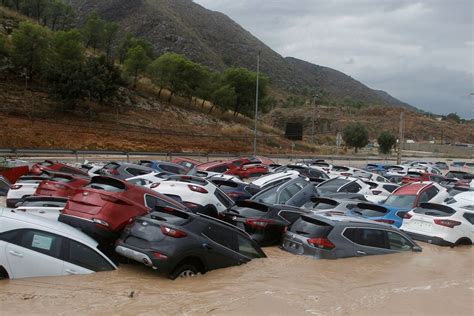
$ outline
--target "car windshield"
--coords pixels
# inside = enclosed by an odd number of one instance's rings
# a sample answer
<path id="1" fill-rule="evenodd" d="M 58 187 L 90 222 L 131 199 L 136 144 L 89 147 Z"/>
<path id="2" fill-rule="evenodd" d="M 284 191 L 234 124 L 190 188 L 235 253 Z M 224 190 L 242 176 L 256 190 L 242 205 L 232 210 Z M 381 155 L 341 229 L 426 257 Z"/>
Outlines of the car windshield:
<path id="1" fill-rule="evenodd" d="M 416 199 L 416 195 L 392 195 L 387 198 L 387 199 L 384 204 L 391 207 L 409 209 L 413 207 Z"/>

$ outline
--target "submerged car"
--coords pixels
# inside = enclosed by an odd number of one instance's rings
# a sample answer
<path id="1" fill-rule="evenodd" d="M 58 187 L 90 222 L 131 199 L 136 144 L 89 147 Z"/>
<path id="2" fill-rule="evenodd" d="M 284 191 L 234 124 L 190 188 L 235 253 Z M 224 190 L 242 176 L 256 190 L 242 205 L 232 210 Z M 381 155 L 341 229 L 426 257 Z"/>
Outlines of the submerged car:
<path id="1" fill-rule="evenodd" d="M 145 166 L 141 166 L 136 164 L 117 162 L 110 162 L 102 167 L 99 171 L 100 175 L 108 176 L 120 179 L 125 179 L 133 177 L 150 173 L 154 171 L 152 168 Z"/>
<path id="2" fill-rule="evenodd" d="M 30 172 L 31 175 L 41 175 L 45 173 L 63 173 L 87 177 L 89 176 L 87 172 L 77 168 L 75 168 L 63 163 L 47 160 L 43 161 L 45 162 L 40 162 L 36 163 L 31 167 Z"/>
<path id="3" fill-rule="evenodd" d="M 6 196 L 8 192 L 10 189 L 11 185 L 10 183 L 5 177 L 1 176 L 0 177 L 0 196 Z"/>
<path id="4" fill-rule="evenodd" d="M 317 190 L 320 196 L 325 196 L 330 194 L 339 193 L 354 193 L 371 195 L 372 193 L 370 186 L 359 179 L 344 177 L 336 177 L 321 183 L 317 186 Z"/>
<path id="5" fill-rule="evenodd" d="M 164 208 L 139 218 L 132 224 L 127 227 L 118 241 L 115 249 L 118 254 L 139 262 L 167 275 L 172 279 L 190 276 L 216 269 L 243 264 L 253 259 L 266 257 L 264 253 L 256 243 L 244 231 L 226 223 L 204 215 L 185 212 L 171 208 Z"/>
<path id="6" fill-rule="evenodd" d="M 421 248 L 408 236 L 399 230 L 388 225 L 377 223 L 366 219 L 329 213 L 326 215 L 315 214 L 309 215 L 304 215 L 299 219 L 294 222 L 284 235 L 281 245 L 281 248 L 293 254 L 310 256 L 319 259 L 332 259 L 394 253 L 404 251 L 421 251 Z"/>
<path id="7" fill-rule="evenodd" d="M 299 207 L 310 201 L 312 197 L 318 196 L 318 193 L 314 185 L 306 178 L 302 177 L 297 178 L 278 185 L 275 185 L 259 192 L 252 197 L 251 200 L 256 202 L 268 204 L 268 205 L 281 204 Z"/>
<path id="8" fill-rule="evenodd" d="M 16 205 L 15 211 L 19 212 L 23 212 L 29 214 L 37 215 L 50 220 L 57 221 L 61 211 L 63 210 L 68 200 L 67 198 L 61 197 L 39 196 L 31 196 L 24 199 Z"/>
<path id="9" fill-rule="evenodd" d="M 472 245 L 474 238 L 474 209 L 470 209 L 439 204 L 431 203 L 423 203 L 418 207 L 406 213 L 401 229 L 408 234 L 414 239 L 443 246 Z"/>
<path id="10" fill-rule="evenodd" d="M 189 170 L 178 164 L 168 162 L 153 160 L 140 160 L 139 164 L 138 165 L 150 168 L 157 172 L 170 174 L 186 174 Z"/>
<path id="11" fill-rule="evenodd" d="M 137 217 L 144 215 L 153 210 L 158 206 L 170 206 L 185 209 L 185 207 L 172 199 L 147 188 L 142 187 L 130 184 L 125 181 L 110 177 L 97 176 L 92 178 L 91 182 L 87 185 L 81 188 L 76 190 L 76 192 L 68 201 L 59 217 L 60 221 L 80 229 L 86 233 L 101 241 L 105 242 L 115 240 L 120 234 L 123 228 Z"/>
<path id="12" fill-rule="evenodd" d="M 50 178 L 50 175 L 44 175 L 40 176 L 23 176 L 19 178 L 15 184 L 11 185 L 7 194 L 6 203 L 7 207 L 13 208 L 19 202 L 23 199 L 34 194 L 36 190 L 42 181 Z"/>
<path id="13" fill-rule="evenodd" d="M 231 178 L 227 179 L 217 176 L 207 178 L 207 180 L 211 182 L 218 187 L 230 198 L 235 201 L 240 201 L 244 200 L 249 199 L 255 194 L 259 192 L 260 188 L 252 184 L 244 182 L 236 178 Z"/>
<path id="14" fill-rule="evenodd" d="M 98 243 L 82 232 L 70 226 L 33 215 L 0 208 L 0 279 L 5 278 L 15 279 L 19 278 L 87 274 L 94 272 L 116 270 L 116 265 L 98 249 Z"/>

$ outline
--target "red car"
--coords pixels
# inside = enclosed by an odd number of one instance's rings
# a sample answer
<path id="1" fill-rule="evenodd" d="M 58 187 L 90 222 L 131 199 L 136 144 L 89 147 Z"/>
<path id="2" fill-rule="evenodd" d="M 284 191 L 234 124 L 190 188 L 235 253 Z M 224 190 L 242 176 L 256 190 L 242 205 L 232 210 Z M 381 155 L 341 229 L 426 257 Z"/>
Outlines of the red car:
<path id="1" fill-rule="evenodd" d="M 196 168 L 197 170 L 214 172 L 228 174 L 238 176 L 241 178 L 247 178 L 260 176 L 264 174 L 268 173 L 268 165 L 263 164 L 261 161 L 263 157 L 243 157 L 241 158 L 224 161 L 214 161 L 201 164 L 197 165 Z M 273 162 L 266 157 L 265 162 Z"/>
<path id="2" fill-rule="evenodd" d="M 446 181 L 446 178 L 440 175 L 436 174 L 419 172 L 417 171 L 409 171 L 406 176 L 402 177 L 402 184 L 407 184 L 415 182 L 425 182 L 429 181 L 439 183 Z"/>
<path id="3" fill-rule="evenodd" d="M 170 162 L 177 164 L 178 164 L 187 169 L 187 171 L 191 170 L 192 169 L 197 165 L 201 164 L 202 163 L 198 161 L 193 159 L 180 157 L 177 157 Z"/>
<path id="4" fill-rule="evenodd" d="M 90 182 L 90 178 L 76 176 L 65 174 L 55 174 L 50 179 L 42 181 L 39 185 L 35 192 L 34 196 L 44 196 L 65 197 L 69 197 L 73 195 L 77 189 L 86 185 Z"/>
<path id="5" fill-rule="evenodd" d="M 30 170 L 30 174 L 35 175 L 40 175 L 44 173 L 42 172 L 64 173 L 75 175 L 83 176 L 85 177 L 89 177 L 88 173 L 77 168 L 72 167 L 62 163 L 50 161 L 51 160 L 45 160 L 44 162 L 40 162 L 33 165 Z"/>
<path id="6" fill-rule="evenodd" d="M 183 210 L 187 210 L 184 206 L 172 199 L 147 188 L 137 186 L 115 178 L 103 176 L 92 177 L 91 182 L 82 188 L 77 189 L 75 193 L 68 201 L 59 217 L 59 221 L 78 228 L 97 239 L 104 241 L 110 241 L 116 239 L 126 225 L 133 221 L 136 217 L 144 215 L 155 209 L 156 206 L 169 206 Z"/>

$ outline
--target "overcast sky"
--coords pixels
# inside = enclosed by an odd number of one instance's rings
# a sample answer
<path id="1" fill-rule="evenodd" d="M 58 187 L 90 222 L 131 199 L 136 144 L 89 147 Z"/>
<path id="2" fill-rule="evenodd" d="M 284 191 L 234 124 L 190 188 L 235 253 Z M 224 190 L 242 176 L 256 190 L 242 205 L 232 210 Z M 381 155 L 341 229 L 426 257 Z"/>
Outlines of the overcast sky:
<path id="1" fill-rule="evenodd" d="M 342 71 L 372 88 L 384 90 L 399 99 L 427 111 L 442 114 L 455 112 L 466 118 L 474 118 L 474 97 L 469 94 L 474 92 L 474 36 L 474 0 L 468 0 L 270 0 L 193 0 L 206 8 L 224 13 L 283 56 L 291 56 Z"/>

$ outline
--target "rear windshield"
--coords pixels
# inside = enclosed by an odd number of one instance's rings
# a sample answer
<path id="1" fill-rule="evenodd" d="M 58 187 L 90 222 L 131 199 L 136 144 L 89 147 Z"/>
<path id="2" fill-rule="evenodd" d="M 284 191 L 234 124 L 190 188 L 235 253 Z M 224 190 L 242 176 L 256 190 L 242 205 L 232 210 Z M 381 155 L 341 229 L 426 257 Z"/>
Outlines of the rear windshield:
<path id="1" fill-rule="evenodd" d="M 69 178 L 61 177 L 55 177 L 51 178 L 51 181 L 53 181 L 67 183 L 73 181 Z"/>
<path id="2" fill-rule="evenodd" d="M 302 216 L 300 219 L 296 220 L 294 224 L 291 226 L 290 231 L 299 235 L 309 238 L 323 238 L 328 236 L 333 227 L 328 224 L 306 216 Z"/>
<path id="3" fill-rule="evenodd" d="M 421 174 L 416 172 L 408 172 L 407 175 L 408 176 L 412 178 L 420 178 L 421 176 Z"/>
<path id="4" fill-rule="evenodd" d="M 172 210 L 174 209 L 169 209 L 169 212 L 161 211 L 156 211 L 151 213 L 150 216 L 153 219 L 166 222 L 177 226 L 181 226 L 182 225 L 188 221 L 190 217 L 189 215 L 183 212 Z"/>
<path id="5" fill-rule="evenodd" d="M 391 207 L 402 208 L 407 208 L 405 209 L 411 208 L 413 207 L 416 199 L 416 195 L 392 195 L 387 198 L 387 199 L 384 204 Z"/>
<path id="6" fill-rule="evenodd" d="M 448 217 L 457 212 L 451 208 L 446 206 L 440 205 L 422 205 L 422 207 L 418 207 L 413 210 L 414 213 L 420 214 L 428 216 L 443 217 Z"/>
<path id="7" fill-rule="evenodd" d="M 354 207 L 352 210 L 352 212 L 365 217 L 378 217 L 385 216 L 388 212 L 388 210 L 382 208 L 378 209 L 372 209 L 361 207 Z"/>
<path id="8" fill-rule="evenodd" d="M 98 190 L 102 190 L 112 192 L 121 192 L 125 190 L 125 184 L 118 180 L 112 178 L 108 178 L 96 177 L 92 179 L 91 183 L 85 186 L 85 188 L 89 188 Z"/>
<path id="9" fill-rule="evenodd" d="M 109 163 L 107 164 L 103 167 L 104 169 L 113 170 L 117 169 L 119 166 L 119 164 L 115 163 Z"/>
<path id="10" fill-rule="evenodd" d="M 332 200 L 327 199 L 325 200 L 317 200 L 306 203 L 305 207 L 314 209 L 319 210 L 325 210 L 334 208 L 339 205 L 339 202 Z"/>
<path id="11" fill-rule="evenodd" d="M 332 192 L 335 193 L 340 187 L 349 182 L 350 182 L 350 180 L 342 179 L 332 179 L 334 180 L 329 180 L 321 184 L 316 189 L 322 193 L 328 193 Z"/>

